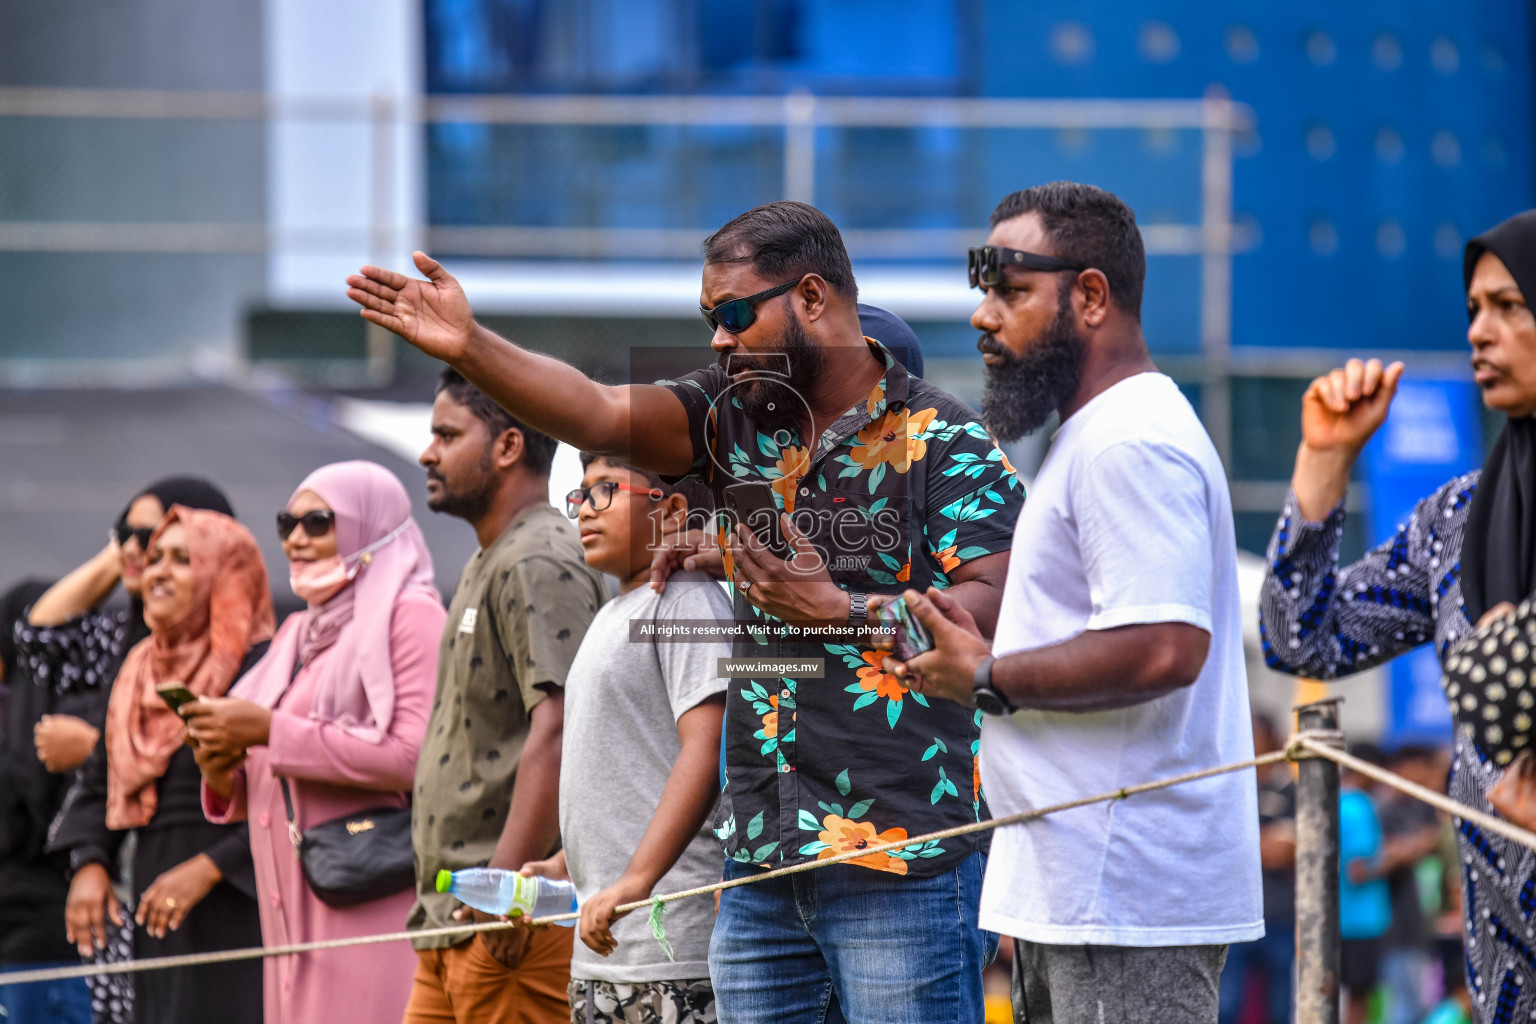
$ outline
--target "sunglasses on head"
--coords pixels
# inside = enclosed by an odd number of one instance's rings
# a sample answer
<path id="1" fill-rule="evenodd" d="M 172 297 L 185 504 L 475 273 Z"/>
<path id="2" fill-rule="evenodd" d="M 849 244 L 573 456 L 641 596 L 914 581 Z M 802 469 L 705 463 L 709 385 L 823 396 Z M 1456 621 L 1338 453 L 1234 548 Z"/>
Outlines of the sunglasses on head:
<path id="1" fill-rule="evenodd" d="M 749 296 L 726 301 L 711 309 L 700 306 L 700 313 L 712 331 L 722 328 L 735 335 L 749 328 L 756 320 L 755 305 L 782 294 L 797 286 L 803 277 Z"/>
<path id="2" fill-rule="evenodd" d="M 125 546 L 130 538 L 136 539 L 141 550 L 147 550 L 149 540 L 154 531 L 155 527 L 132 527 L 125 519 L 118 522 L 114 525 L 113 532 L 120 546 Z"/>
<path id="3" fill-rule="evenodd" d="M 1047 272 L 1066 271 L 1080 272 L 1088 268 L 1045 255 L 1002 247 L 987 245 L 968 249 L 968 273 L 970 288 L 990 288 L 1002 283 L 1002 271 L 1005 266 L 1016 266 L 1028 269 Z"/>
<path id="4" fill-rule="evenodd" d="M 595 512 L 605 511 L 611 504 L 614 493 L 618 491 L 647 495 L 651 500 L 660 500 L 664 494 L 659 488 L 642 488 L 615 481 L 601 481 L 588 488 L 578 488 L 569 492 L 566 497 L 566 511 L 570 519 L 577 519 L 583 504 L 590 501 Z"/>
<path id="5" fill-rule="evenodd" d="M 276 519 L 279 538 L 286 541 L 297 525 L 302 525 L 307 537 L 314 539 L 325 535 L 333 528 L 335 521 L 335 512 L 331 510 L 313 510 L 297 516 L 285 510 L 277 513 Z"/>

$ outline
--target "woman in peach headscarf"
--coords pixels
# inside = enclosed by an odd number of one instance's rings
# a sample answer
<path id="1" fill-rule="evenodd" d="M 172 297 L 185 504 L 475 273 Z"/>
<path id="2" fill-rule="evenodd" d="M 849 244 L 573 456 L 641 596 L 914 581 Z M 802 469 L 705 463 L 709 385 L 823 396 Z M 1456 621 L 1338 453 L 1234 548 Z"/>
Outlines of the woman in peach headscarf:
<path id="1" fill-rule="evenodd" d="M 102 742 L 82 769 L 81 781 L 58 819 L 52 849 L 68 851 L 74 875 L 66 909 L 67 932 L 84 954 L 104 939 L 105 918 L 122 919 L 107 871 L 126 833 L 133 831 L 138 840 L 131 866 L 137 904 L 134 956 L 140 958 L 260 945 L 260 933 L 248 839 L 243 827 L 208 823 L 201 812 L 199 767 L 184 742 L 186 726 L 157 693 L 158 686 L 175 682 L 203 697 L 221 695 L 264 654 L 275 624 L 266 574 L 254 537 L 235 520 L 224 514 L 173 506 L 150 539 L 141 592 L 150 636 L 131 649 L 112 689 Z M 255 960 L 143 973 L 136 978 L 135 1019 L 156 1024 L 204 1021 L 239 1024 L 261 1020 L 261 971 Z"/>
<path id="2" fill-rule="evenodd" d="M 403 485 L 391 472 L 371 462 L 355 461 L 321 467 L 302 482 L 277 518 L 295 592 L 309 607 L 286 620 L 263 661 L 224 699 L 196 701 L 186 711 L 204 774 L 204 807 L 211 821 L 249 820 L 264 937 L 268 945 L 339 939 L 400 930 L 417 898 L 413 886 L 345 909 L 327 905 L 314 894 L 304 876 L 286 826 L 285 784 L 298 830 L 381 808 L 407 808 L 435 687 L 439 645 L 446 613 L 433 581 L 432 562 Z M 403 1016 L 418 958 L 404 942 L 338 949 L 267 960 L 265 971 L 267 1023 L 290 1024 L 346 1020 L 396 1022 Z"/>

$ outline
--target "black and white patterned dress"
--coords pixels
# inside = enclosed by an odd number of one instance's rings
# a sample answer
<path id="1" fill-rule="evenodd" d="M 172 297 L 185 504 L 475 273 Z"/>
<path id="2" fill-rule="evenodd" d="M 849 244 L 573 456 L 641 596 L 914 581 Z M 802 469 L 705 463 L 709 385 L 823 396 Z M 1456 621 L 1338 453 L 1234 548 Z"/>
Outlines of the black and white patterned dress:
<path id="1" fill-rule="evenodd" d="M 111 686 L 136 634 L 131 628 L 130 610 L 92 612 L 52 627 L 31 626 L 23 620 L 14 627 L 17 653 L 35 685 L 49 691 L 51 713 L 73 714 L 102 729 Z M 132 975 L 96 975 L 86 979 L 90 988 L 93 1016 L 96 1024 L 128 1024 L 134 1019 L 134 991 Z M 132 960 L 133 906 L 127 901 L 122 906 L 124 924 L 121 928 L 106 920 L 106 946 L 92 957 L 90 962 L 107 963 Z M 67 807 L 73 791 L 65 794 L 63 807 Z"/>
<path id="2" fill-rule="evenodd" d="M 1461 595 L 1461 554 L 1463 535 L 1479 471 L 1451 480 L 1419 504 L 1393 537 L 1347 568 L 1337 566 L 1344 514 L 1340 506 L 1322 523 L 1309 523 L 1298 512 L 1294 493 L 1289 495 L 1268 550 L 1268 568 L 1261 598 L 1261 640 L 1266 663 L 1275 670 L 1327 680 L 1367 669 L 1431 641 L 1443 664 L 1452 646 L 1473 631 Z M 1468 984 L 1480 1023 L 1491 1024 L 1536 1018 L 1536 854 L 1455 818 L 1462 864 Z M 1452 799 L 1489 811 L 1487 792 L 1503 771 L 1465 730 L 1457 730 L 1450 785 Z"/>
<path id="3" fill-rule="evenodd" d="M 18 655 L 35 681 L 62 697 L 69 695 L 101 695 L 97 702 L 104 715 L 105 698 L 126 656 L 130 632 L 130 612 L 125 609 L 112 612 L 91 612 L 55 626 L 33 626 L 24 621 L 17 623 L 15 637 Z"/>

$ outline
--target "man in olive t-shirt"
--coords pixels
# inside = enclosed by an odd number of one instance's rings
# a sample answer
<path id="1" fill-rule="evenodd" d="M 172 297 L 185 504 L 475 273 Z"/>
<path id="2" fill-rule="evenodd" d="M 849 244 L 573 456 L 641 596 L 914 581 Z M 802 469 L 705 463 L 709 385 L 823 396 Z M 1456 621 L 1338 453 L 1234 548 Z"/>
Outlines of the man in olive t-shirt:
<path id="1" fill-rule="evenodd" d="M 417 864 L 418 900 L 407 926 L 414 930 L 453 925 L 457 900 L 434 889 L 437 871 L 484 865 L 513 869 L 549 855 L 557 844 L 559 759 L 565 677 L 587 628 L 607 593 L 602 577 L 586 565 L 575 530 L 546 500 L 554 441 L 521 425 L 451 370 L 445 372 L 433 407 L 433 441 L 421 458 L 428 475 L 429 507 L 470 521 L 480 541 L 455 590 L 439 652 L 437 692 L 417 766 L 412 832 Z M 419 962 L 404 1021 L 503 1024 L 568 1020 L 567 991 L 572 945 L 570 929 L 519 930 L 416 940 Z"/>

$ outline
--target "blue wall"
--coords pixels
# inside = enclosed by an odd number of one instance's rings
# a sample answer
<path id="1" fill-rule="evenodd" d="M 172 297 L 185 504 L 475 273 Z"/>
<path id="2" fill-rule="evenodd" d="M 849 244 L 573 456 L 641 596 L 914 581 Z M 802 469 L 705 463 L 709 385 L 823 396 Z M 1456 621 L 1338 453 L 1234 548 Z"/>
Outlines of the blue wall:
<path id="1" fill-rule="evenodd" d="M 1257 112 L 1257 132 L 1238 141 L 1236 214 L 1257 244 L 1236 261 L 1234 340 L 1237 345 L 1454 349 L 1464 344 L 1459 259 L 1465 238 L 1533 202 L 1532 20 L 1527 0 L 1457 5 L 1410 0 L 1351 3 L 1237 1 L 1220 5 L 1122 0 L 1062 0 L 1049 4 L 975 0 L 427 0 L 427 81 L 435 92 L 532 91 L 776 93 L 795 88 L 854 94 L 1194 98 L 1216 83 Z M 779 133 L 753 129 L 528 129 L 446 125 L 429 133 L 429 214 L 434 223 L 680 226 L 706 231 L 743 209 L 781 195 Z M 848 228 L 964 226 L 982 223 L 995 199 L 1018 187 L 1060 176 L 1092 181 L 1122 194 L 1146 224 L 1198 219 L 1200 139 L 1193 131 L 966 132 L 937 130 L 821 131 L 817 202 Z M 1197 350 L 1198 266 L 1190 257 L 1157 257 L 1150 264 L 1146 316 L 1149 338 L 1162 351 Z"/>
<path id="2" fill-rule="evenodd" d="M 1530 5 L 1523 2 L 1454 4 L 1409 0 L 1344 4 L 1303 0 L 1281 4 L 1243 0 L 1222 4 L 1217 18 L 1201 3 L 1057 1 L 1045 16 L 1017 17 L 1020 4 L 989 3 L 984 69 L 986 93 L 998 95 L 1198 95 L 1209 83 L 1221 83 L 1258 113 L 1258 136 L 1242 144 L 1236 179 L 1236 210 L 1260 232 L 1260 245 L 1237 260 L 1235 344 L 1284 346 L 1444 348 L 1464 344 L 1459 254 L 1466 237 L 1531 204 L 1533 175 Z"/>
<path id="3" fill-rule="evenodd" d="M 426 0 L 427 89 L 431 92 L 651 92 L 778 93 L 797 87 L 825 93 L 956 93 L 972 91 L 979 80 L 978 34 L 981 0 L 686 0 Z"/>

